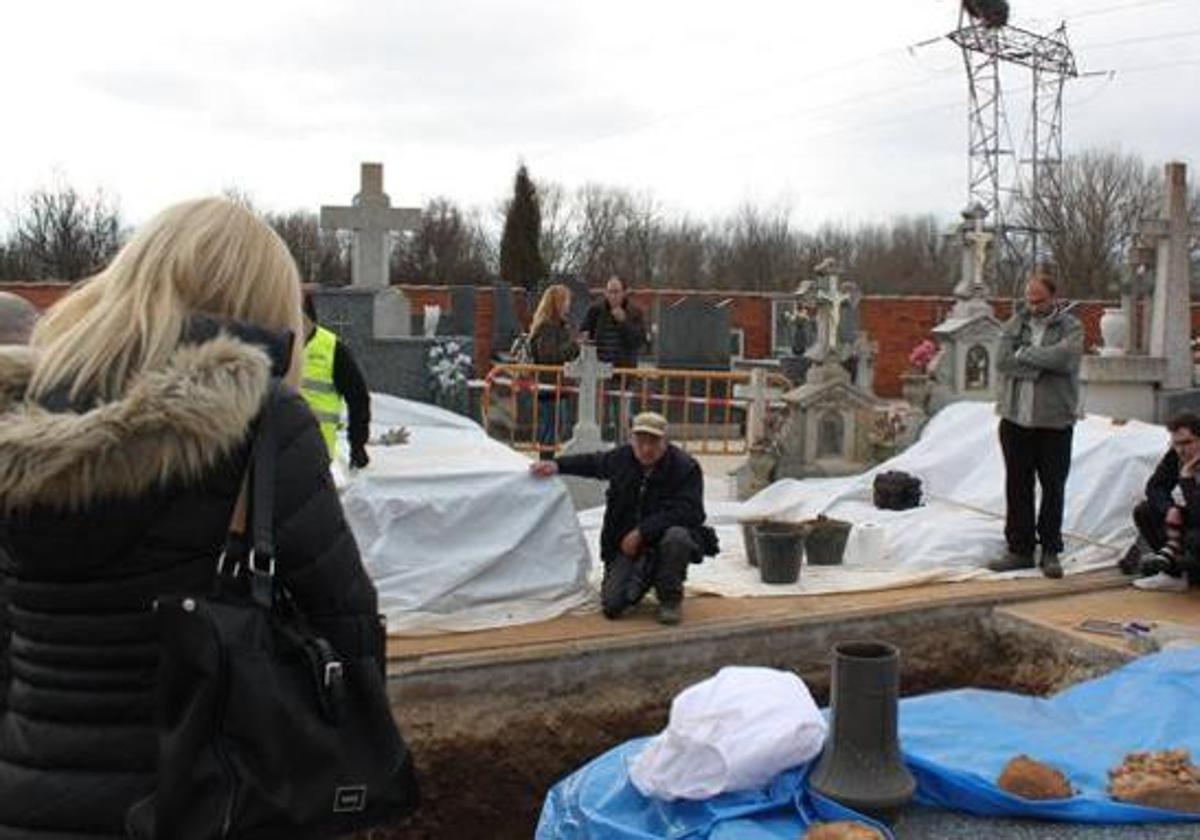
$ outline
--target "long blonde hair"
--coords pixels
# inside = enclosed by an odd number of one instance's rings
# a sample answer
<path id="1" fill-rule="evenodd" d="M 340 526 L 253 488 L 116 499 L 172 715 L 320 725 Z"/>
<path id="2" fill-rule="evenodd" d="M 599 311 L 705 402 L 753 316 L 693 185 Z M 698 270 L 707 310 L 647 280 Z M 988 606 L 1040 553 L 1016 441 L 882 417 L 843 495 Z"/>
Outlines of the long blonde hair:
<path id="1" fill-rule="evenodd" d="M 552 284 L 545 289 L 532 319 L 530 327 L 530 335 L 534 334 L 542 324 L 554 318 L 566 320 L 570 297 L 570 291 L 564 284 Z"/>
<path id="2" fill-rule="evenodd" d="M 57 303 L 36 325 L 30 343 L 38 355 L 30 390 L 36 396 L 69 382 L 71 397 L 90 392 L 103 399 L 117 398 L 137 373 L 162 366 L 176 349 L 187 318 L 196 313 L 237 320 L 274 331 L 291 330 L 295 338 L 289 380 L 298 375 L 300 353 L 294 348 L 303 343 L 299 274 L 285 244 L 272 229 L 248 210 L 222 198 L 206 198 L 172 205 L 143 226 L 107 267 Z"/>

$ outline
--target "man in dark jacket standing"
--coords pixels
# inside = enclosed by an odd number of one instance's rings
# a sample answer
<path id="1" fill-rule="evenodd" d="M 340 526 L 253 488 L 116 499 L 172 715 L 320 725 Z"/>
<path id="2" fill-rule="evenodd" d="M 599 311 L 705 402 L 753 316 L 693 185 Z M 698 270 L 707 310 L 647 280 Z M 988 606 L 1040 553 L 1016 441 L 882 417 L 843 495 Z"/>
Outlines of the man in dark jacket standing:
<path id="1" fill-rule="evenodd" d="M 633 368 L 637 366 L 639 353 L 648 345 L 645 322 L 642 312 L 629 301 L 626 283 L 621 276 L 614 274 L 606 283 L 603 298 L 589 308 L 580 331 L 580 341 L 592 341 L 596 345 L 598 361 L 610 363 L 616 368 Z M 615 439 L 617 430 L 624 426 L 621 395 L 610 392 L 607 384 L 603 424 L 606 439 Z M 613 385 L 618 392 L 622 387 L 618 380 Z"/>
<path id="2" fill-rule="evenodd" d="M 1135 555 L 1122 561 L 1122 569 L 1128 572 L 1141 571 L 1149 576 L 1133 582 L 1138 588 L 1167 591 L 1185 591 L 1188 586 L 1187 572 L 1194 575 L 1200 546 L 1200 489 L 1197 485 L 1196 473 L 1200 466 L 1200 416 L 1186 412 L 1170 420 L 1167 425 L 1171 435 L 1171 447 L 1157 466 L 1146 487 L 1146 499 L 1134 508 L 1134 520 L 1141 538 L 1151 549 L 1150 553 L 1140 557 L 1137 544 L 1131 551 Z"/>
<path id="3" fill-rule="evenodd" d="M 1026 284 L 1025 301 L 1006 324 L 997 349 L 999 435 L 1006 468 L 1006 525 L 1007 556 L 988 565 L 992 571 L 1009 571 L 1034 567 L 1034 547 L 1040 542 L 1042 571 L 1047 578 L 1062 578 L 1063 571 L 1059 557 L 1063 550 L 1062 527 L 1066 483 L 1071 463 L 1073 428 L 1078 415 L 1080 359 L 1083 347 L 1082 325 L 1058 298 L 1055 282 L 1044 273 L 1037 273 Z M 1041 485 L 1041 502 L 1035 518 L 1035 482 Z"/>
<path id="4" fill-rule="evenodd" d="M 709 543 L 703 526 L 706 516 L 703 503 L 703 475 L 697 461 L 667 440 L 667 421 L 660 415 L 646 411 L 633 420 L 631 442 L 605 452 L 566 456 L 530 465 L 534 476 L 547 477 L 560 473 L 610 481 L 601 536 L 601 556 L 605 566 L 601 595 L 604 615 L 613 620 L 639 601 L 652 586 L 659 602 L 658 619 L 662 624 L 677 624 L 681 619 L 681 603 L 688 564 L 702 560 L 702 547 Z"/>
<path id="5" fill-rule="evenodd" d="M 603 298 L 588 309 L 580 333 L 581 340 L 590 341 L 596 344 L 598 360 L 612 364 L 616 367 L 636 367 L 639 354 L 646 344 L 646 331 L 643 313 L 628 300 L 628 292 L 624 278 L 614 274 L 606 283 Z"/>

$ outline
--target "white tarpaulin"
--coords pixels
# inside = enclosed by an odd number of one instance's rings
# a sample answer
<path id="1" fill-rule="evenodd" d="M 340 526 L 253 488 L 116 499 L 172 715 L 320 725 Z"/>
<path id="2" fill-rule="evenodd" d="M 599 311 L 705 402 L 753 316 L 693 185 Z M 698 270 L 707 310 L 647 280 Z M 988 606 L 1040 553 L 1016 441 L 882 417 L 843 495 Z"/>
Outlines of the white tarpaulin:
<path id="1" fill-rule="evenodd" d="M 592 598 L 587 582 L 589 556 L 568 493 L 559 481 L 535 481 L 529 474 L 529 459 L 487 436 L 473 421 L 425 404 L 373 393 L 371 439 L 402 425 L 412 434 L 408 443 L 395 446 L 369 446 L 370 466 L 347 477 L 337 469 L 344 507 L 367 569 L 377 586 L 391 633 L 414 634 L 472 630 L 548 619 L 585 604 Z"/>
<path id="2" fill-rule="evenodd" d="M 931 419 L 917 443 L 900 455 L 863 474 L 837 479 L 779 480 L 745 503 L 706 501 L 710 522 L 717 528 L 723 552 L 689 569 L 688 590 L 727 596 L 814 594 L 888 588 L 973 578 L 1039 576 L 1038 570 L 994 575 L 984 566 L 1004 553 L 1004 468 L 997 435 L 998 420 L 992 404 L 963 402 L 946 407 Z M 1135 536 L 1131 510 L 1142 497 L 1146 480 L 1168 447 L 1169 437 L 1164 428 L 1134 421 L 1118 426 L 1106 418 L 1091 416 L 1075 425 L 1071 471 L 1066 488 L 1064 569 L 1068 575 L 1113 564 Z M 764 584 L 746 561 L 738 519 L 767 518 L 793 522 L 809 521 L 820 514 L 853 523 L 842 567 L 803 566 L 799 582 L 788 585 Z M 926 502 L 908 511 L 879 510 L 872 504 L 872 482 L 877 471 L 901 470 L 920 477 Z M 580 515 L 592 550 L 596 551 L 601 512 L 593 509 Z"/>

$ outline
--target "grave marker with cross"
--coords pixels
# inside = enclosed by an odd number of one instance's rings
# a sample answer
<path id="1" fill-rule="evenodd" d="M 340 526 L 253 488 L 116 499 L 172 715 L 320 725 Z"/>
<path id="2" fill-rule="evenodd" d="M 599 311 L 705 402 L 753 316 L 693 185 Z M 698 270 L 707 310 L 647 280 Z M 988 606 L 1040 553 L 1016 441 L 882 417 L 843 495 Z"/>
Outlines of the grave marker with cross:
<path id="1" fill-rule="evenodd" d="M 392 231 L 408 231 L 418 229 L 421 219 L 421 210 L 416 208 L 392 208 L 389 196 L 383 192 L 383 165 L 379 163 L 363 163 L 361 167 L 360 190 L 354 197 L 351 206 L 322 206 L 320 212 L 320 228 L 332 230 L 349 230 L 353 232 L 352 272 L 352 287 L 378 289 L 386 288 L 388 284 L 389 252 L 389 236 Z"/>
<path id="2" fill-rule="evenodd" d="M 1194 375 L 1191 346 L 1190 263 L 1190 243 L 1193 237 L 1200 236 L 1200 224 L 1189 219 L 1186 165 L 1178 161 L 1166 164 L 1164 205 L 1166 218 L 1143 221 L 1139 226 L 1139 232 L 1144 240 L 1157 243 L 1156 278 L 1153 295 L 1148 349 L 1150 355 L 1167 359 L 1167 373 L 1162 385 L 1163 389 L 1187 389 L 1193 387 Z"/>
<path id="3" fill-rule="evenodd" d="M 609 363 L 599 363 L 595 344 L 583 343 L 577 360 L 567 363 L 564 368 L 564 373 L 567 379 L 579 380 L 578 418 L 573 431 L 570 444 L 600 445 L 601 435 L 599 423 L 597 394 L 601 382 L 612 377 L 614 367 Z"/>

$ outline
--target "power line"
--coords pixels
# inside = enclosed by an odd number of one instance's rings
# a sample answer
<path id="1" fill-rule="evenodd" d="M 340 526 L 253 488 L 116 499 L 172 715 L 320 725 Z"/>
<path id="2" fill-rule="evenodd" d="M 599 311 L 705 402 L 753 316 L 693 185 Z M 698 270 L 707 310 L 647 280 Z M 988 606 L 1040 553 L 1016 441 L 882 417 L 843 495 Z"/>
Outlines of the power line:
<path id="1" fill-rule="evenodd" d="M 1170 33 L 1164 33 L 1148 36 L 1140 36 L 1104 42 L 1082 45 L 1079 49 L 1095 50 L 1124 45 L 1187 38 L 1200 34 L 1199 28 Z"/>

